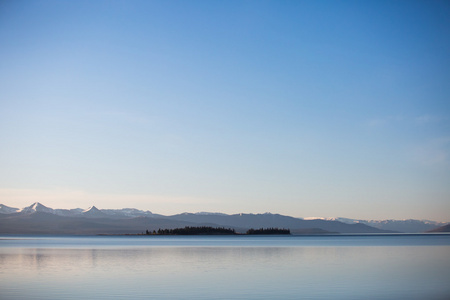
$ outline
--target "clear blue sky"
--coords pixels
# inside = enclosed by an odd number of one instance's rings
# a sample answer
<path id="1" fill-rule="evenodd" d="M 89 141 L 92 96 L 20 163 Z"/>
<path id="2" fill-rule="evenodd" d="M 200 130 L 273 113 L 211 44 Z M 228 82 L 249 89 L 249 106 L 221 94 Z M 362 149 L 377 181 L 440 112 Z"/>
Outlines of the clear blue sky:
<path id="1" fill-rule="evenodd" d="M 96 207 L 103 208 L 134 207 L 164 214 L 205 211 L 262 213 L 267 211 L 301 217 L 343 217 L 372 219 L 411 218 L 450 221 L 450 3 L 446 1 L 10 1 L 0 1 L 0 203 L 20 208 L 37 201 L 54 208 Z"/>

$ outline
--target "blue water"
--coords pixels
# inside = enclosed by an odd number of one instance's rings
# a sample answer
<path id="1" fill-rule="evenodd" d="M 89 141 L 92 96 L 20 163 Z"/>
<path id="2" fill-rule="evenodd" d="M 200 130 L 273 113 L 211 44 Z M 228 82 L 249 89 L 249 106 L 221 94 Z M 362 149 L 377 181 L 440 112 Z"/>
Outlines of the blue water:
<path id="1" fill-rule="evenodd" d="M 324 236 L 115 236 L 64 237 L 46 236 L 0 236 L 0 299 L 450 299 L 450 235 L 334 235 Z"/>

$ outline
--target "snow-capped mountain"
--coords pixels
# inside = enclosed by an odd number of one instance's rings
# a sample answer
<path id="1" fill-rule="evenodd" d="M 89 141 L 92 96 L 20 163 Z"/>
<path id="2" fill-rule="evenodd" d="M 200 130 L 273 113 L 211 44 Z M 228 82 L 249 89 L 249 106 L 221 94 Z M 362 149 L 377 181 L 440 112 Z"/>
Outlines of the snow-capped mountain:
<path id="1" fill-rule="evenodd" d="M 92 206 L 86 210 L 82 212 L 82 216 L 84 217 L 93 218 L 104 218 L 109 216 L 98 209 L 94 206 Z"/>
<path id="2" fill-rule="evenodd" d="M 317 219 L 333 221 L 337 221 L 348 224 L 363 224 L 380 229 L 384 230 L 388 230 L 400 232 L 409 233 L 423 232 L 431 230 L 438 227 L 448 224 L 444 222 L 439 222 L 427 220 L 417 220 L 413 219 L 401 220 L 366 220 L 346 218 L 339 217 L 335 218 L 323 218 L 309 217 L 304 220 L 312 220 Z"/>
<path id="3" fill-rule="evenodd" d="M 45 206 L 38 202 L 36 202 L 31 205 L 23 208 L 22 209 L 10 207 L 2 204 L 0 204 L 0 214 L 11 214 L 15 213 L 26 214 L 30 214 L 36 212 L 43 212 L 65 217 L 101 217 L 124 218 L 129 218 L 147 216 L 147 217 L 154 216 L 159 216 L 153 214 L 149 211 L 145 211 L 132 208 L 114 209 L 98 209 L 94 206 L 90 207 L 87 209 L 78 208 L 72 209 L 53 209 Z"/>
<path id="4" fill-rule="evenodd" d="M 427 220 L 417 220 L 409 219 L 407 220 L 371 220 L 366 223 L 362 223 L 381 229 L 392 230 L 409 233 L 429 231 L 437 227 L 443 226 L 447 223 L 438 222 Z"/>
<path id="5" fill-rule="evenodd" d="M 55 213 L 54 209 L 50 208 L 47 207 L 38 202 L 36 202 L 31 205 L 27 207 L 21 209 L 19 212 L 24 214 L 36 212 L 42 212 L 54 214 Z"/>
<path id="6" fill-rule="evenodd" d="M 408 233 L 425 232 L 447 224 L 445 223 L 426 220 L 364 220 L 345 218 L 296 218 L 272 213 L 256 214 L 237 214 L 231 215 L 215 212 L 182 213 L 177 215 L 167 216 L 155 214 L 149 211 L 145 211 L 133 208 L 113 209 L 99 209 L 94 206 L 87 209 L 53 209 L 36 202 L 29 206 L 19 209 L 0 204 L 0 230 L 7 233 L 30 232 L 31 228 L 38 230 L 40 225 L 55 222 L 63 222 L 63 228 L 67 228 L 67 222 L 74 222 L 74 230 L 78 228 L 78 233 L 84 225 L 87 231 L 94 224 L 102 227 L 109 223 L 111 233 L 117 224 L 122 224 L 122 231 L 129 230 L 138 224 L 149 224 L 149 228 L 158 229 L 155 224 L 168 228 L 172 228 L 183 225 L 190 226 L 197 224 L 212 226 L 213 225 L 237 228 L 239 229 L 269 227 L 289 228 L 294 232 L 305 232 L 315 232 L 319 231 L 331 233 L 384 233 L 401 232 Z M 46 227 L 42 227 L 40 232 L 45 232 Z M 61 228 L 61 233 L 65 231 Z"/>
<path id="7" fill-rule="evenodd" d="M 113 217 L 117 216 L 128 217 L 150 216 L 154 216 L 154 214 L 148 210 L 146 211 L 141 210 L 133 208 L 125 208 L 121 209 L 102 209 L 101 211 L 106 214 Z"/>

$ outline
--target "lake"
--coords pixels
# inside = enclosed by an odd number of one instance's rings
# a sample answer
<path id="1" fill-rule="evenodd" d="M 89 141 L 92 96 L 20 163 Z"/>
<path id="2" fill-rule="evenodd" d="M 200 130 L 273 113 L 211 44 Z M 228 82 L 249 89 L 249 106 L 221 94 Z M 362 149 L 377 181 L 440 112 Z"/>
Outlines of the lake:
<path id="1" fill-rule="evenodd" d="M 0 236 L 0 299 L 450 299 L 450 235 L 442 234 L 428 235 L 340 235 L 318 236 Z"/>

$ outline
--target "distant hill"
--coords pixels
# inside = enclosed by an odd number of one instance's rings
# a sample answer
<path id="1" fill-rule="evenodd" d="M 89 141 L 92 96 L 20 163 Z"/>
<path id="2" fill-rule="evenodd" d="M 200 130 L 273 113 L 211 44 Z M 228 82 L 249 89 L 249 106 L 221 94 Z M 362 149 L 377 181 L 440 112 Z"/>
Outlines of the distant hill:
<path id="1" fill-rule="evenodd" d="M 433 233 L 444 232 L 450 232 L 450 224 L 448 224 L 434 229 L 432 230 L 427 231 L 431 233 L 435 232 Z"/>
<path id="2" fill-rule="evenodd" d="M 405 233 L 417 233 L 426 232 L 435 228 L 445 225 L 446 223 L 427 220 L 416 220 L 412 219 L 402 220 L 366 220 L 343 218 L 320 218 L 318 219 L 333 220 L 338 221 L 349 224 L 355 224 L 360 223 L 383 230 L 387 230 Z"/>
<path id="3" fill-rule="evenodd" d="M 382 230 L 363 224 L 348 224 L 337 221 L 319 220 L 321 219 L 311 220 L 305 220 L 288 216 L 268 213 L 262 214 L 245 214 L 223 215 L 216 215 L 184 213 L 167 217 L 173 220 L 181 220 L 196 223 L 214 223 L 220 225 L 220 226 L 231 227 L 235 226 L 243 228 L 257 228 L 268 227 L 289 228 L 293 232 L 306 229 L 320 229 L 328 232 L 349 233 L 388 233 L 393 231 Z"/>
<path id="4" fill-rule="evenodd" d="M 108 234 L 136 234 L 144 232 L 147 229 L 151 230 L 161 228 L 166 228 L 171 229 L 179 227 L 192 226 L 197 226 L 197 224 L 188 222 L 154 218 L 140 217 L 125 219 L 82 217 L 64 217 L 49 213 L 39 212 L 34 212 L 29 214 L 24 214 L 16 213 L 8 215 L 0 215 L 0 233 L 5 234 L 70 234 L 85 235 Z"/>
<path id="5" fill-rule="evenodd" d="M 388 230 L 368 225 L 372 223 L 340 218 L 346 222 L 343 222 L 338 219 L 305 219 L 270 213 L 258 214 L 235 214 L 229 215 L 221 213 L 186 213 L 169 216 L 154 214 L 149 211 L 144 211 L 132 208 L 116 209 L 99 209 L 94 206 L 86 210 L 78 208 L 74 209 L 53 209 L 36 202 L 29 206 L 21 209 L 0 205 L 0 234 L 133 234 L 162 229 L 170 229 L 188 226 L 203 226 L 232 228 L 239 233 L 244 233 L 251 228 L 283 228 L 290 229 L 292 234 L 356 233 L 386 233 L 399 232 L 394 230 Z M 422 228 L 423 221 L 407 220 L 409 224 L 419 224 L 417 228 Z M 402 221 L 389 220 L 389 224 L 407 224 Z"/>

